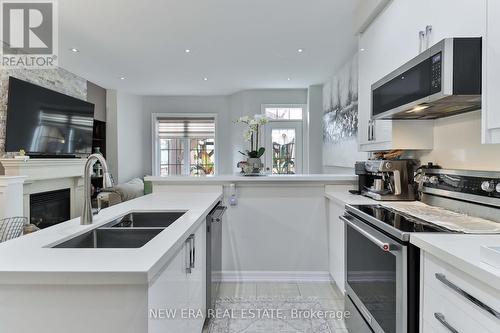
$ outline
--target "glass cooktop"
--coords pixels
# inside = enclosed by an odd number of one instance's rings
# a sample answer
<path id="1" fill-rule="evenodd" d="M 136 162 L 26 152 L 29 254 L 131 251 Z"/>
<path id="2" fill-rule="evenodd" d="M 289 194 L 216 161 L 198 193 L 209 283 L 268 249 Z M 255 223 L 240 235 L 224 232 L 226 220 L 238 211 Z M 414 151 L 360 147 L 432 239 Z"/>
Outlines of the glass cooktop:
<path id="1" fill-rule="evenodd" d="M 350 211 L 356 215 L 360 215 L 361 218 L 369 216 L 370 218 L 368 222 L 377 222 L 374 224 L 379 224 L 381 223 L 387 227 L 393 228 L 403 233 L 422 232 L 453 232 L 445 228 L 418 218 L 404 214 L 391 208 L 379 205 L 352 205 L 350 206 L 355 209 Z M 357 212 L 363 213 L 361 215 Z"/>

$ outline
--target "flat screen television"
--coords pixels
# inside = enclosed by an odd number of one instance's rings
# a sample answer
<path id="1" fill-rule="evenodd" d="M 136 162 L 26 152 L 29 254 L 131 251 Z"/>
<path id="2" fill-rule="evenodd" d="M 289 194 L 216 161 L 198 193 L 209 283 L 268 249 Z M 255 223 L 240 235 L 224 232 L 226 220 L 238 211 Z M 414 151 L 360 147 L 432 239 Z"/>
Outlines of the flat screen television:
<path id="1" fill-rule="evenodd" d="M 93 122 L 94 114 L 94 104 L 12 77 L 9 77 L 7 117 L 5 152 L 16 152 L 22 149 L 29 155 L 35 157 L 73 157 L 81 155 L 90 154 L 92 150 Z"/>

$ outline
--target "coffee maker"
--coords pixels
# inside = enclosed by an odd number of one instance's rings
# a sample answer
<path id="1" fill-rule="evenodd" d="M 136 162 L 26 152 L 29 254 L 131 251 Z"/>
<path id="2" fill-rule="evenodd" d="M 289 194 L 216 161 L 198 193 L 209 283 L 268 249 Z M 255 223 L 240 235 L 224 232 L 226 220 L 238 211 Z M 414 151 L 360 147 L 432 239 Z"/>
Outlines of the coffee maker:
<path id="1" fill-rule="evenodd" d="M 355 172 L 358 176 L 359 188 L 359 193 L 363 195 L 379 201 L 411 201 L 415 200 L 416 186 L 414 180 L 414 174 L 417 163 L 413 160 L 370 160 L 366 161 L 355 162 Z"/>

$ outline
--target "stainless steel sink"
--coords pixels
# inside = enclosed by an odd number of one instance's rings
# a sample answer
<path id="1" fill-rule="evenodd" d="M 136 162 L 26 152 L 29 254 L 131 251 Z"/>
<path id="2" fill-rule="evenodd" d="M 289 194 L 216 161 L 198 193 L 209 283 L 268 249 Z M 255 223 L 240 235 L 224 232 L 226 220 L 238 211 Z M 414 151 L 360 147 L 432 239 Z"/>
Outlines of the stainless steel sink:
<path id="1" fill-rule="evenodd" d="M 172 212 L 133 212 L 107 224 L 106 227 L 119 228 L 165 228 L 169 226 L 179 218 L 186 213 L 183 211 L 176 211 Z"/>
<path id="2" fill-rule="evenodd" d="M 60 244 L 52 247 L 57 248 L 138 248 L 143 246 L 165 229 L 162 228 L 134 229 L 130 228 L 98 228 L 73 238 Z"/>

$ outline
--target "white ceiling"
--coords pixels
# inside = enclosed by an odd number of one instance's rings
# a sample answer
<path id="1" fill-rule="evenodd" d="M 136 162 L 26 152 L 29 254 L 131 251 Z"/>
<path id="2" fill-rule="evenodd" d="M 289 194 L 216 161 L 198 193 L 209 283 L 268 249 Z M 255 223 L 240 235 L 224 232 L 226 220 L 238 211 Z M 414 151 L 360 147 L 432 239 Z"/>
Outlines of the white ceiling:
<path id="1" fill-rule="evenodd" d="M 302 88 L 323 82 L 354 52 L 356 45 L 353 20 L 357 1 L 347 0 L 64 0 L 59 2 L 59 57 L 61 66 L 106 88 L 117 89 L 141 95 L 187 95 L 230 94 L 243 89 L 268 88 Z M 79 53 L 70 52 L 71 47 L 79 49 Z M 184 49 L 190 49 L 192 53 L 186 54 Z M 296 52 L 300 48 L 304 49 L 303 53 Z"/>

